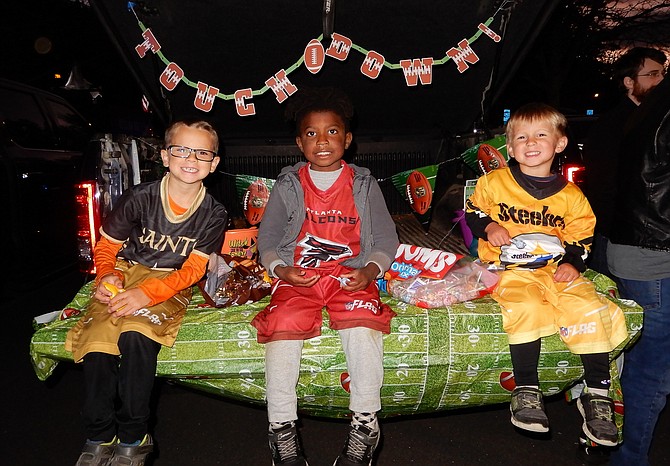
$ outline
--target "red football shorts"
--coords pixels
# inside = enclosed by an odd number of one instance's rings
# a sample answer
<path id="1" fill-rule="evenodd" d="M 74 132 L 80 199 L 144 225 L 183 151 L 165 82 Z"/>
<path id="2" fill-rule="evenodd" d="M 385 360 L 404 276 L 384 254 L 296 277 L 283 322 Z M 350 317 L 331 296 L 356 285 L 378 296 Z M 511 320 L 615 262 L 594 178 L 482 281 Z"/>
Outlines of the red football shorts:
<path id="1" fill-rule="evenodd" d="M 390 321 L 395 314 L 390 307 L 380 301 L 378 286 L 374 280 L 365 290 L 354 292 L 342 290 L 339 281 L 329 275 L 338 276 L 352 269 L 336 266 L 332 271 L 313 270 L 322 276 L 313 287 L 295 287 L 281 280 L 275 280 L 270 304 L 266 307 L 253 319 L 252 324 L 257 330 L 258 343 L 265 343 L 277 340 L 303 340 L 321 335 L 323 307 L 327 310 L 330 320 L 330 328 L 337 330 L 358 327 L 366 327 L 386 333 L 390 333 Z"/>

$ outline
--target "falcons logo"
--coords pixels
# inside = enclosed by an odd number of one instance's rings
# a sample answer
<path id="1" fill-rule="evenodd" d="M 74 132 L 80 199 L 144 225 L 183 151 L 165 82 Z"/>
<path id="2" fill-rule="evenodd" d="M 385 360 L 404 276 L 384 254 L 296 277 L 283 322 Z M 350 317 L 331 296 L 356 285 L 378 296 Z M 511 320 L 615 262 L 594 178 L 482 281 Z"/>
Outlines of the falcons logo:
<path id="1" fill-rule="evenodd" d="M 308 233 L 303 240 L 297 244 L 302 248 L 301 254 L 302 258 L 297 265 L 303 267 L 318 267 L 322 262 L 335 261 L 352 255 L 352 251 L 348 246 L 332 242 L 312 235 Z"/>

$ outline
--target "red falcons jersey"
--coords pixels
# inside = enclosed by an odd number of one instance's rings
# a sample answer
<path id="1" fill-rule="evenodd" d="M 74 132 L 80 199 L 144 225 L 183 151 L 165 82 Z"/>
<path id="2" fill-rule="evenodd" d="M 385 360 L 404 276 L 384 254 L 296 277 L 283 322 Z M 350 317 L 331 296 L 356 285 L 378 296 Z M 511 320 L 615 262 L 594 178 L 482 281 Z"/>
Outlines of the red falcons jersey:
<path id="1" fill-rule="evenodd" d="M 314 184 L 309 174 L 309 165 L 302 166 L 299 171 L 300 180 L 304 190 L 305 208 L 305 218 L 301 232 L 298 236 L 294 259 L 296 266 L 307 268 L 325 268 L 329 269 L 347 258 L 358 255 L 360 251 L 360 218 L 354 202 L 353 191 L 353 170 L 344 162 L 341 174 L 332 186 L 325 191 L 318 189 Z"/>

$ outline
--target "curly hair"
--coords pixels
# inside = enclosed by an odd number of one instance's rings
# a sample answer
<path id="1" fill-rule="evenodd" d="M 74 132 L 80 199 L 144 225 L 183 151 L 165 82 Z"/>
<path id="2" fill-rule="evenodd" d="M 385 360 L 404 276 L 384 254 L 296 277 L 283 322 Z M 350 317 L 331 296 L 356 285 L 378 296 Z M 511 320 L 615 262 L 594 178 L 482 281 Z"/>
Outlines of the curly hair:
<path id="1" fill-rule="evenodd" d="M 301 123 L 307 114 L 314 112 L 318 112 L 331 111 L 338 115 L 344 122 L 346 131 L 350 131 L 351 121 L 354 115 L 354 107 L 352 102 L 346 93 L 340 89 L 332 87 L 319 87 L 317 88 L 302 88 L 289 99 L 285 112 L 285 117 L 287 121 L 294 124 L 296 131 L 299 131 Z"/>

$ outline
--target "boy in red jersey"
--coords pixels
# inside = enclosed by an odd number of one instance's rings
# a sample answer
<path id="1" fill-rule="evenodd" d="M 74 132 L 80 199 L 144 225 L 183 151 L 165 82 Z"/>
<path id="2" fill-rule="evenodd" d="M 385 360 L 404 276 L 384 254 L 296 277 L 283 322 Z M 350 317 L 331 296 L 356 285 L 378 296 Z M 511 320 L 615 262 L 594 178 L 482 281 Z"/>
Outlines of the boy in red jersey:
<path id="1" fill-rule="evenodd" d="M 95 291 L 86 313 L 68 333 L 64 347 L 73 353 L 74 362 L 82 363 L 86 388 L 82 414 L 87 440 L 76 465 L 144 465 L 145 458 L 154 448 L 148 429 L 151 396 L 160 345 L 173 346 L 191 295 L 190 288 L 205 272 L 209 254 L 220 250 L 227 219 L 226 209 L 205 191 L 202 180 L 215 169 L 219 161 L 217 133 L 208 122 L 175 122 L 165 133 L 165 148 L 161 152 L 162 161 L 169 171 L 162 180 L 140 184 L 125 191 L 101 227 L 102 238 L 96 246 L 94 258 L 97 271 Z"/>
<path id="2" fill-rule="evenodd" d="M 307 465 L 295 425 L 297 417 L 296 385 L 298 381 L 303 341 L 320 334 L 324 306 L 330 315 L 330 327 L 339 331 L 351 380 L 350 408 L 353 414 L 344 448 L 334 463 L 339 466 L 370 464 L 380 436 L 376 413 L 381 409 L 380 391 L 383 377 L 383 354 L 382 333 L 389 333 L 393 310 L 381 303 L 375 279 L 381 277 L 393 261 L 398 245 L 398 237 L 377 182 L 366 169 L 345 163 L 342 159 L 352 140 L 349 124 L 353 113 L 353 106 L 345 93 L 331 88 L 302 90 L 292 98 L 286 112 L 297 125 L 296 143 L 307 160 L 282 170 L 273 188 L 259 232 L 258 247 L 262 263 L 275 279 L 271 303 L 253 319 L 253 325 L 258 329 L 258 341 L 266 344 L 266 396 L 268 405 L 269 439 L 274 465 Z"/>
<path id="3" fill-rule="evenodd" d="M 576 402 L 583 418 L 583 432 L 594 442 L 609 446 L 617 445 L 618 432 L 613 420 L 613 402 L 608 396 L 610 381 L 608 353 L 627 338 L 627 331 L 623 313 L 614 303 L 597 294 L 592 283 L 580 275 L 586 268 L 584 260 L 592 241 L 595 219 L 589 203 L 577 186 L 551 171 L 555 155 L 563 151 L 567 144 L 565 116 L 545 104 L 529 104 L 514 112 L 507 125 L 506 132 L 508 153 L 519 163 L 492 171 L 478 180 L 475 191 L 466 204 L 466 221 L 479 240 L 478 253 L 482 261 L 499 264 L 505 268 L 492 297 L 501 305 L 504 329 L 508 335 L 516 385 L 510 405 L 512 423 L 522 429 L 535 432 L 549 431 L 549 424 L 544 408 L 537 370 L 542 337 L 557 333 L 572 352 L 580 355 L 583 364 L 586 389 Z"/>

